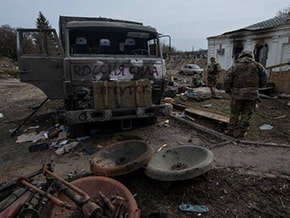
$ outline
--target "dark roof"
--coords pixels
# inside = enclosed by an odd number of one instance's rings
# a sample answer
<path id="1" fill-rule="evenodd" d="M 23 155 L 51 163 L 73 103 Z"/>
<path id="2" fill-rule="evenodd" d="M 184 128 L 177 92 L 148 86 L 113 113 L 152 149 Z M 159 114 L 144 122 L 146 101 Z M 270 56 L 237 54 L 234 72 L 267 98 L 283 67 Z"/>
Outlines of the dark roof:
<path id="1" fill-rule="evenodd" d="M 283 13 L 285 14 L 282 14 L 273 18 L 257 23 L 246 27 L 243 29 L 254 30 L 264 29 L 276 27 L 287 23 L 288 19 L 288 13 Z"/>
<path id="2" fill-rule="evenodd" d="M 228 34 L 236 32 L 245 31 L 245 30 L 252 31 L 267 29 L 283 25 L 287 23 L 289 19 L 290 15 L 290 14 L 286 13 L 284 13 L 280 15 L 270 19 L 265 20 L 261 22 L 251 25 L 248 26 L 237 30 L 227 32 L 221 35 L 223 35 Z"/>

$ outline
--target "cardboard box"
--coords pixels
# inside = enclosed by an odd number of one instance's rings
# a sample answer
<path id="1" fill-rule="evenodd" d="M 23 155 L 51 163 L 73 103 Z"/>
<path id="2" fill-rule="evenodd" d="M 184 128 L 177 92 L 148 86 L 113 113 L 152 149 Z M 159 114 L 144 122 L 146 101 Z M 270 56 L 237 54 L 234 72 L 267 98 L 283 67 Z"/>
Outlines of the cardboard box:
<path id="1" fill-rule="evenodd" d="M 150 106 L 151 104 L 152 93 L 150 80 L 138 80 L 134 81 L 96 81 L 93 83 L 94 101 L 94 107 L 96 110 L 101 109 L 130 108 L 133 107 L 143 107 Z"/>

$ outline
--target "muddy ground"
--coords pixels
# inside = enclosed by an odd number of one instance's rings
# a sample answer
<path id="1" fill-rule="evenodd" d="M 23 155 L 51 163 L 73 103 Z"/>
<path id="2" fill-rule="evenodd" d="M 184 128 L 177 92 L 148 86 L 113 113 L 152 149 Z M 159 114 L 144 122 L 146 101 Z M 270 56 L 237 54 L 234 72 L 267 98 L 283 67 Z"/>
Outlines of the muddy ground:
<path id="1" fill-rule="evenodd" d="M 132 139 L 140 139 L 145 141 L 155 149 L 164 144 L 171 146 L 186 144 L 192 144 L 206 147 L 214 153 L 214 165 L 208 174 L 190 180 L 175 182 L 168 187 L 168 184 L 148 178 L 144 173 L 143 168 L 124 176 L 114 177 L 123 183 L 134 195 L 141 212 L 141 217 L 195 217 L 199 216 L 210 217 L 290 217 L 290 189 L 289 185 L 290 175 L 290 111 L 287 105 L 289 99 L 281 98 L 261 99 L 258 110 L 253 115 L 251 130 L 246 138 L 241 141 L 230 138 L 224 138 L 221 132 L 225 126 L 211 120 L 195 117 L 195 122 L 191 124 L 173 116 L 167 117 L 161 114 L 156 125 L 145 125 L 141 122 L 134 123 L 133 129 L 124 131 L 120 130 L 115 123 L 96 127 L 90 127 L 90 139 L 85 141 L 68 153 L 60 156 L 55 154 L 55 149 L 44 150 L 37 152 L 29 152 L 28 148 L 33 142 L 16 143 L 17 136 L 10 136 L 9 130 L 13 130 L 22 123 L 23 119 L 27 118 L 34 108 L 40 104 L 46 98 L 44 94 L 36 88 L 28 84 L 20 83 L 18 79 L 12 78 L 0 78 L 0 112 L 3 116 L 0 120 L 0 164 L 1 172 L 0 183 L 5 183 L 39 169 L 48 162 L 53 160 L 55 173 L 67 179 L 68 175 L 89 172 L 89 161 L 100 148 L 115 142 Z M 38 125 L 40 128 L 47 129 L 55 124 L 61 116 L 56 111 L 62 110 L 62 103 L 58 101 L 49 101 L 19 129 L 19 134 L 29 127 Z M 211 104 L 210 110 L 217 110 L 225 113 L 229 113 L 229 97 L 220 91 L 221 99 L 211 99 L 200 102 L 193 100 L 183 101 L 179 103 L 201 107 Z M 196 205 L 204 205 L 209 208 L 209 213 L 186 213 L 178 210 L 178 206 L 183 203 L 188 203 Z M 259 127 L 264 124 L 270 124 L 273 128 L 269 130 L 260 130 Z M 212 134 L 207 129 L 215 130 L 216 134 Z"/>

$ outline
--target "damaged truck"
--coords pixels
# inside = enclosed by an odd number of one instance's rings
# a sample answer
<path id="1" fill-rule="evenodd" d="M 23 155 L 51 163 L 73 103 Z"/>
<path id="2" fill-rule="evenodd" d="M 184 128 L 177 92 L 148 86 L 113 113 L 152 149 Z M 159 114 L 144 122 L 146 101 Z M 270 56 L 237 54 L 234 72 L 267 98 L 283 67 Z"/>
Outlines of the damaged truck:
<path id="1" fill-rule="evenodd" d="M 165 63 L 162 53 L 161 37 L 169 37 L 158 33 L 154 27 L 146 26 L 139 22 L 101 18 L 59 16 L 59 37 L 55 29 L 17 29 L 17 45 L 20 81 L 33 84 L 45 93 L 49 99 L 63 99 L 64 103 L 65 118 L 68 124 L 78 124 L 105 121 L 120 120 L 123 128 L 131 128 L 133 119 L 143 118 L 154 119 L 160 109 L 164 106 L 161 101 L 165 86 Z"/>

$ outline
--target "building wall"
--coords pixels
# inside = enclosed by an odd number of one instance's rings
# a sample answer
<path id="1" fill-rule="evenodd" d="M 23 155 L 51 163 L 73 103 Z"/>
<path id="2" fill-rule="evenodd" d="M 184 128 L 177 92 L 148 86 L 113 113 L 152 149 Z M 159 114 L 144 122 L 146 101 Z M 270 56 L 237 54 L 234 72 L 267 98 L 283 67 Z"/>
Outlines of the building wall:
<path id="1" fill-rule="evenodd" d="M 268 57 L 266 63 L 266 67 L 268 67 L 288 62 L 290 62 L 290 23 L 281 27 L 279 27 L 269 30 L 257 31 L 253 32 L 247 31 L 242 31 L 208 38 L 208 62 L 210 57 L 214 56 L 220 64 L 222 68 L 226 71 L 232 66 L 234 62 L 234 58 L 233 53 L 234 43 L 238 41 L 242 43 L 245 50 L 249 50 L 254 51 L 256 45 L 260 43 L 264 43 L 268 45 Z M 273 68 L 271 75 L 270 81 L 274 83 L 276 88 L 277 92 L 290 94 L 290 85 L 289 87 L 290 79 L 290 65 L 281 67 Z M 224 52 L 220 54 L 218 52 L 219 49 L 224 49 Z M 223 83 L 223 79 L 224 71 L 223 74 L 220 78 L 220 82 Z"/>
<path id="2" fill-rule="evenodd" d="M 283 93 L 290 94 L 290 84 L 289 86 L 290 80 L 290 70 L 287 71 L 276 72 L 272 72 L 269 79 L 269 80 L 275 84 L 275 88 L 278 93 Z"/>
<path id="3" fill-rule="evenodd" d="M 245 50 L 249 50 L 254 51 L 256 45 L 260 43 L 264 43 L 268 45 L 268 58 L 266 63 L 266 67 L 282 63 L 286 60 L 290 61 L 290 53 L 289 48 L 285 50 L 281 49 L 286 47 L 285 44 L 289 44 L 290 30 L 290 24 L 279 28 L 274 29 L 265 31 L 257 31 L 253 32 L 247 31 L 242 31 L 234 34 L 232 33 L 208 38 L 208 59 L 213 56 L 220 63 L 222 68 L 226 70 L 229 69 L 234 62 L 233 50 L 234 46 L 234 42 L 241 42 Z M 224 48 L 224 52 L 219 55 L 218 51 Z"/>

